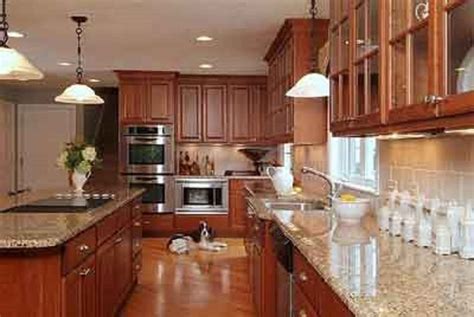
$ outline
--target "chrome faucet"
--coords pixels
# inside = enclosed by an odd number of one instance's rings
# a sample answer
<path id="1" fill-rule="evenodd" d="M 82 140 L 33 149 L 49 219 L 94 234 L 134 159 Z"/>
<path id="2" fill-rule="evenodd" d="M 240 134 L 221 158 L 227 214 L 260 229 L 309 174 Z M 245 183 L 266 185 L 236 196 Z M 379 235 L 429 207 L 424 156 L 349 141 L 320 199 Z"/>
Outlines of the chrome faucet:
<path id="1" fill-rule="evenodd" d="M 332 178 L 328 175 L 324 173 L 308 167 L 304 167 L 300 170 L 302 174 L 311 174 L 320 178 L 327 182 L 328 186 L 328 190 L 329 192 L 327 197 L 328 199 L 328 203 L 329 207 L 332 207 L 333 199 L 335 198 L 336 192 L 336 185 Z"/>

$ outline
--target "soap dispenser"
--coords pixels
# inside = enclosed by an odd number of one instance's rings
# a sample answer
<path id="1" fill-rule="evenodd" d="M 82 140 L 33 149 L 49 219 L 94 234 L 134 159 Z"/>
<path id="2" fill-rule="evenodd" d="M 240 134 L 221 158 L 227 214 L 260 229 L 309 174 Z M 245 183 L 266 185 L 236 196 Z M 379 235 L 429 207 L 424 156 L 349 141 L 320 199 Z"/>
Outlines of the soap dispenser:
<path id="1" fill-rule="evenodd" d="M 461 258 L 470 259 L 474 259 L 474 216 L 472 212 L 472 206 L 471 201 L 467 203 L 465 212 L 464 216 L 461 222 L 461 241 L 459 254 Z"/>

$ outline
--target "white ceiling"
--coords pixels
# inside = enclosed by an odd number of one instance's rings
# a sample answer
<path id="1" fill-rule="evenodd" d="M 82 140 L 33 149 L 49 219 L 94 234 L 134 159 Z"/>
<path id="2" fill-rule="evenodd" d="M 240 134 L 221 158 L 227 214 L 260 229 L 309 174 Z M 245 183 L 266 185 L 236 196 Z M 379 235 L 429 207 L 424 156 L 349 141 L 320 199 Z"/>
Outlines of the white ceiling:
<path id="1" fill-rule="evenodd" d="M 68 17 L 75 14 L 86 14 L 92 19 L 87 23 L 84 38 L 84 48 L 86 76 L 99 78 L 103 81 L 95 86 L 108 86 L 117 84 L 112 69 L 169 70 L 187 73 L 236 74 L 264 74 L 267 70 L 262 58 L 285 18 L 308 16 L 309 0 L 99 0 L 8 0 L 9 29 L 26 33 L 26 37 L 22 39 L 10 39 L 10 46 L 16 48 L 47 74 L 47 78 L 41 83 L 33 83 L 41 86 L 66 85 L 73 80 L 74 66 L 64 68 L 56 64 L 61 61 L 75 62 L 75 26 Z M 329 0 L 319 0 L 320 16 L 327 17 Z M 215 41 L 208 43 L 196 43 L 194 38 L 200 35 L 208 35 L 214 37 Z M 216 67 L 211 70 L 200 70 L 198 64 L 211 63 Z M 33 85 L 29 83 L 17 85 Z"/>

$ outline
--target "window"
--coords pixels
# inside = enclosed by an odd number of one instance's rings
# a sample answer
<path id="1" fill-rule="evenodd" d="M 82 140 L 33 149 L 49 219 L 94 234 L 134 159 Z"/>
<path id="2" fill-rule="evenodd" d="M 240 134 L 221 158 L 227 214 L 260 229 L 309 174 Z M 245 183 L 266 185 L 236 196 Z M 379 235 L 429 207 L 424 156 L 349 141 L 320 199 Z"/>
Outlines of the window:
<path id="1" fill-rule="evenodd" d="M 330 167 L 331 175 L 337 179 L 343 180 L 377 190 L 378 180 L 378 159 L 377 142 L 375 138 L 331 138 L 330 145 Z"/>

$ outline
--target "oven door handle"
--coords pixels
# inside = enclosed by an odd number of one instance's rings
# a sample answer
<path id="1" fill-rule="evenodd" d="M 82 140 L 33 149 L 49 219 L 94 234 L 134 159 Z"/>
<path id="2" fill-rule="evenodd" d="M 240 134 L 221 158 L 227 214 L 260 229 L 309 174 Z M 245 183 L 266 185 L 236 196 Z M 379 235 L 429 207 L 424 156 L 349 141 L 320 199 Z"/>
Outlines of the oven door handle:
<path id="1" fill-rule="evenodd" d="M 159 178 L 155 177 L 137 177 L 133 179 L 136 181 L 151 182 L 159 181 Z"/>
<path id="2" fill-rule="evenodd" d="M 159 139 L 157 138 L 151 137 L 153 138 L 147 137 L 134 137 L 133 140 L 143 142 L 155 142 Z"/>

